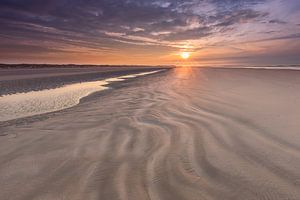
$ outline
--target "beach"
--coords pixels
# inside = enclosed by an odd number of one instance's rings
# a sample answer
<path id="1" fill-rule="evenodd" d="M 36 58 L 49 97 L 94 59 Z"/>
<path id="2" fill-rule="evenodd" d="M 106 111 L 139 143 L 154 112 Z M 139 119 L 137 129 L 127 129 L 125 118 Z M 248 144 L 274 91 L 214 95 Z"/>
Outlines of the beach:
<path id="1" fill-rule="evenodd" d="M 197 200 L 201 199 L 216 200 L 284 200 L 300 200 L 300 70 L 268 69 L 235 69 L 178 67 L 110 84 L 108 90 L 95 92 L 81 99 L 79 104 L 58 111 L 0 122 L 0 199 L 11 200 L 95 199 L 108 200 Z M 104 75 L 91 69 L 85 73 L 69 72 L 65 78 L 57 74 L 42 73 L 38 75 L 30 74 L 26 77 L 18 78 L 13 74 L 2 75 L 2 95 L 55 88 L 74 83 L 100 80 L 149 71 L 144 69 L 131 68 L 121 72 L 109 71 Z M 35 84 L 37 80 L 42 84 Z"/>

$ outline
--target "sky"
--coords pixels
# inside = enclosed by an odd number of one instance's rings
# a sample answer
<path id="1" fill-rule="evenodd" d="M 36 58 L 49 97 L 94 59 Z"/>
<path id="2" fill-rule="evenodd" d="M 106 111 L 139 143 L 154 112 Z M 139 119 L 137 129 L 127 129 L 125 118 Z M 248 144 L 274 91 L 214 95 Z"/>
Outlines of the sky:
<path id="1" fill-rule="evenodd" d="M 229 65 L 233 64 L 256 65 L 300 64 L 300 0 L 0 0 L 0 63 L 41 63 L 80 64 L 173 65 Z M 180 57 L 181 52 L 190 52 L 190 58 L 185 60 Z"/>

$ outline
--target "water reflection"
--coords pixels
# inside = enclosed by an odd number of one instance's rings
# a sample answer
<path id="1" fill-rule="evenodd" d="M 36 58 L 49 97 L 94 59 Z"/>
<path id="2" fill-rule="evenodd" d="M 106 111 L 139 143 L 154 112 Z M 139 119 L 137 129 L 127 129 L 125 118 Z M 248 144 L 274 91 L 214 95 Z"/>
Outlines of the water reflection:
<path id="1" fill-rule="evenodd" d="M 193 71 L 193 67 L 179 67 L 175 68 L 175 74 L 177 78 L 179 78 L 183 79 L 188 78 L 192 75 Z"/>

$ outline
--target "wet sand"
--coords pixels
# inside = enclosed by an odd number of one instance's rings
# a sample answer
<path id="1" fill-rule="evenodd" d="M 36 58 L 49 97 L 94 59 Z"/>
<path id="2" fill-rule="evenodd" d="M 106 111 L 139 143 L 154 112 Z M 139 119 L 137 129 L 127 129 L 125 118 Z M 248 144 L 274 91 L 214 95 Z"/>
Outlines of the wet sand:
<path id="1" fill-rule="evenodd" d="M 67 67 L 58 65 L 57 67 L 53 66 L 49 67 L 44 67 L 36 65 L 29 66 L 7 65 L 0 65 L 0 96 L 9 94 L 13 94 L 22 92 L 37 91 L 46 89 L 50 89 L 60 87 L 64 85 L 97 80 L 98 81 L 107 78 L 138 73 L 150 71 L 155 70 L 170 68 L 170 67 L 126 67 L 114 67 L 96 66 L 92 67 L 83 65 L 81 66 Z"/>
<path id="2" fill-rule="evenodd" d="M 109 85 L 116 84 L 123 81 L 129 81 L 132 79 L 143 76 L 150 75 L 156 73 L 160 73 L 165 71 L 168 69 L 160 69 L 158 70 L 153 70 L 145 72 L 135 73 L 127 75 L 104 79 L 100 80 L 83 82 L 79 83 L 67 84 L 61 87 L 36 91 L 24 92 L 0 96 L 0 122 L 8 122 L 12 120 L 19 119 L 26 117 L 44 114 L 47 113 L 54 112 L 70 108 L 80 103 L 81 100 L 88 97 L 92 94 L 111 89 Z"/>
<path id="3" fill-rule="evenodd" d="M 184 200 L 213 199 L 228 200 L 281 199 L 300 200 L 300 71 L 292 70 L 176 68 L 165 72 L 137 78 L 133 81 L 123 82 L 103 94 L 95 94 L 75 107 L 58 112 L 21 120 L 14 124 L 1 126 L 0 149 L 0 193 L 1 199 L 15 200 L 90 199 L 112 200 L 116 199 L 139 200 L 143 199 L 164 200 Z"/>

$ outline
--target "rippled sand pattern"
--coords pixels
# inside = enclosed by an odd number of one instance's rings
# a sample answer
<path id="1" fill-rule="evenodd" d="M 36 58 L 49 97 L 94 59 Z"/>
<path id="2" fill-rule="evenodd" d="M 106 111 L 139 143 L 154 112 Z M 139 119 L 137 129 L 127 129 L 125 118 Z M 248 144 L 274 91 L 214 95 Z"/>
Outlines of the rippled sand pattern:
<path id="1" fill-rule="evenodd" d="M 300 73 L 287 70 L 221 69 L 200 69 L 180 68 L 138 79 L 128 83 L 102 96 L 98 96 L 75 107 L 56 114 L 40 121 L 0 129 L 4 135 L 0 139 L 0 199 L 26 199 L 30 200 L 41 199 L 55 199 L 144 200 L 197 200 L 201 199 L 240 200 L 269 199 L 300 200 L 300 194 L 300 97 Z"/>

